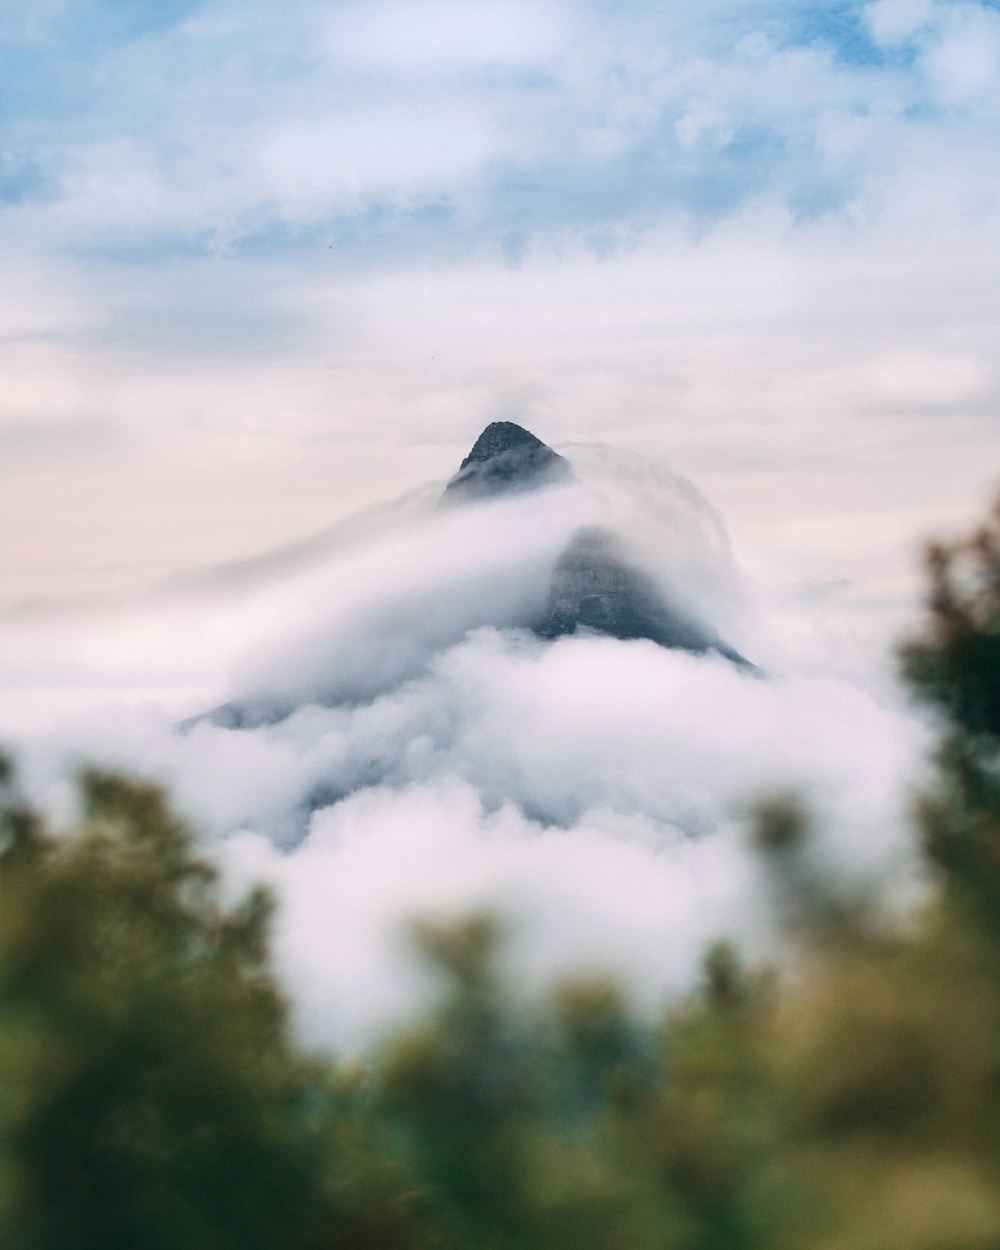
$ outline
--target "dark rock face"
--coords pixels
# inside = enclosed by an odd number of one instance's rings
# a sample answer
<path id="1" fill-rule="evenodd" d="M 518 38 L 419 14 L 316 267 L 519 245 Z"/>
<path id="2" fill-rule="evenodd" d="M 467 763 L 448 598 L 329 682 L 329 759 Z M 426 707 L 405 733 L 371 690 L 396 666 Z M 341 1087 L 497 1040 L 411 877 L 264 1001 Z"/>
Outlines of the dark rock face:
<path id="1" fill-rule="evenodd" d="M 714 650 L 744 667 L 748 663 L 705 625 L 669 604 L 660 590 L 646 574 L 629 564 L 615 535 L 602 527 L 587 527 L 577 531 L 554 567 L 546 616 L 534 629 L 541 637 L 554 638 L 586 630 L 623 640 L 646 639 L 666 648 L 701 654 Z"/>
<path id="2" fill-rule="evenodd" d="M 461 465 L 458 472 L 448 483 L 442 498 L 442 504 L 464 503 L 532 489 L 572 480 L 573 472 L 569 462 L 528 431 L 514 423 L 505 421 L 488 424 Z"/>

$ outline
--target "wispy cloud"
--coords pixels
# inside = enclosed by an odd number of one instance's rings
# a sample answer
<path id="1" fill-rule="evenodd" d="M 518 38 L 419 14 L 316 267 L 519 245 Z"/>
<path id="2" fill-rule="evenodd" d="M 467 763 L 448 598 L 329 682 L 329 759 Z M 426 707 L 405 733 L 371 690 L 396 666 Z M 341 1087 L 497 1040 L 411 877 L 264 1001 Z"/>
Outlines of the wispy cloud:
<path id="1" fill-rule="evenodd" d="M 437 199 L 456 206 L 469 246 L 494 246 L 505 224 L 542 235 L 630 223 L 641 229 L 677 214 L 704 224 L 764 196 L 807 218 L 847 210 L 914 164 L 917 143 L 940 153 L 982 137 L 997 115 L 991 84 L 1000 46 L 1000 13 L 987 4 L 876 0 L 870 5 L 649 6 L 633 2 L 610 11 L 593 4 L 452 3 L 448 0 L 322 5 L 306 0 L 284 6 L 280 23 L 266 6 L 196 2 L 122 6 L 70 0 L 33 16 L 7 20 L 9 64 L 4 111 L 8 194 L 44 210 L 51 245 L 159 246 L 167 235 L 207 250 L 224 237 L 230 246 L 283 246 L 275 228 L 313 226 L 378 207 L 405 229 L 407 213 Z M 994 160 L 979 175 L 996 177 Z"/>

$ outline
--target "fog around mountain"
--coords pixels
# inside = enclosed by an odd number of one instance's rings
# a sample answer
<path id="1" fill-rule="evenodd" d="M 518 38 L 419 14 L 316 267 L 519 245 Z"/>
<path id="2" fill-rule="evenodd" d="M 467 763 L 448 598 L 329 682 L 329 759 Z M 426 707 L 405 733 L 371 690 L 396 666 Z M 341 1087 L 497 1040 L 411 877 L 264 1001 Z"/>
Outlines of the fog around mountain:
<path id="1" fill-rule="evenodd" d="M 765 898 L 740 831 L 740 805 L 776 787 L 802 786 L 840 833 L 818 847 L 832 871 L 893 873 L 903 890 L 914 888 L 900 836 L 910 774 L 920 760 L 926 733 L 887 686 L 867 689 L 815 655 L 807 664 L 779 614 L 739 572 L 723 524 L 697 489 L 662 464 L 616 448 L 564 447 L 574 477 L 538 489 L 441 508 L 442 484 L 434 484 L 282 552 L 173 583 L 127 603 L 7 619 L 6 722 L 22 707 L 44 704 L 23 665 L 20 691 L 12 680 L 13 661 L 33 653 L 40 672 L 56 650 L 77 660 L 57 677 L 78 696 L 15 735 L 30 793 L 57 818 L 67 812 L 70 770 L 83 759 L 125 767 L 168 784 L 177 802 L 208 840 L 234 890 L 260 878 L 274 884 L 281 900 L 276 951 L 307 1037 L 350 1046 L 398 1012 L 420 989 L 398 948 L 401 925 L 408 916 L 492 907 L 512 918 L 522 970 L 528 979 L 583 965 L 623 972 L 651 1002 L 666 986 L 686 985 L 709 938 L 729 934 L 766 949 Z M 607 526 L 650 579 L 759 664 L 763 677 L 713 653 L 699 655 L 583 631 L 548 641 L 522 626 L 546 602 L 553 568 L 581 526 Z M 242 720 L 203 714 L 220 705 L 250 709 Z"/>

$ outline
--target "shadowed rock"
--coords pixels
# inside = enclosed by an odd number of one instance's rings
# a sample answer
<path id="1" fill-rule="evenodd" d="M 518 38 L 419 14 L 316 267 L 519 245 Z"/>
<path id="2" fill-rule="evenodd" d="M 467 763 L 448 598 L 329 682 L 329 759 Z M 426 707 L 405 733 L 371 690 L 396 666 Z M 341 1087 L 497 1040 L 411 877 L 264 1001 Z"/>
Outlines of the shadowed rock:
<path id="1" fill-rule="evenodd" d="M 647 575 L 629 563 L 615 534 L 598 526 L 578 529 L 559 559 L 552 575 L 550 595 L 545 618 L 535 626 L 535 632 L 543 638 L 554 638 L 588 630 L 622 640 L 647 639 L 663 647 L 698 654 L 715 651 L 741 666 L 752 667 L 710 628 L 669 603 L 660 588 Z"/>
<path id="2" fill-rule="evenodd" d="M 528 431 L 513 422 L 491 422 L 479 437 L 457 472 L 447 485 L 442 498 L 442 504 L 465 503 L 528 490 L 572 480 L 574 475 L 569 462 Z"/>

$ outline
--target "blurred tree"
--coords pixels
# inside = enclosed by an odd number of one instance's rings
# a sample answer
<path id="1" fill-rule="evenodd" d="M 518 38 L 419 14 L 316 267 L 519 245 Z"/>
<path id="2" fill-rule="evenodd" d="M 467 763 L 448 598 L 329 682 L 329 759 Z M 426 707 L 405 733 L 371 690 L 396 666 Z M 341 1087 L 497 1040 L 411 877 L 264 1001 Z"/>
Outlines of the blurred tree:
<path id="1" fill-rule="evenodd" d="M 917 812 L 924 848 L 946 891 L 959 910 L 1000 935 L 1000 499 L 989 519 L 969 539 L 947 546 L 935 543 L 926 553 L 930 588 L 927 619 L 921 634 L 905 645 L 901 653 L 903 675 L 916 694 L 943 713 L 943 731 L 937 758 L 938 772 L 935 784 L 927 789 Z"/>
<path id="2" fill-rule="evenodd" d="M 227 1248 L 302 1244 L 319 1215 L 308 1124 L 311 1071 L 289 1042 L 286 1007 L 267 964 L 266 939 L 271 900 L 259 890 L 228 911 L 218 902 L 213 871 L 194 854 L 190 839 L 155 788 L 91 771 L 82 779 L 83 822 L 76 836 L 53 838 L 13 798 L 8 767 L 0 862 L 0 1147 L 3 1151 L 2 1244 L 24 1250 L 126 1246 Z"/>

